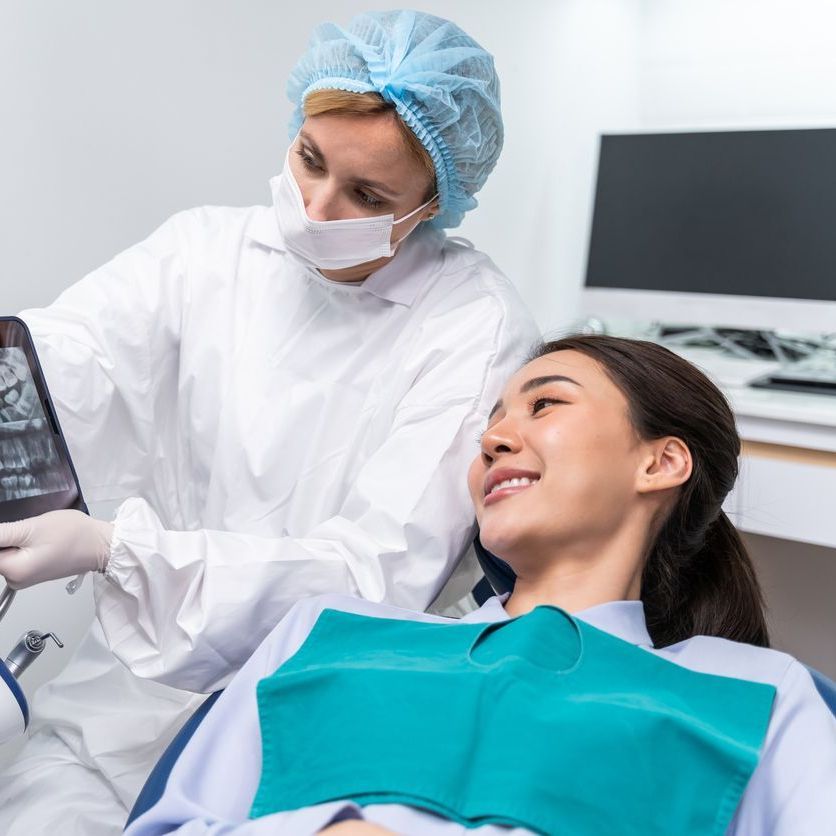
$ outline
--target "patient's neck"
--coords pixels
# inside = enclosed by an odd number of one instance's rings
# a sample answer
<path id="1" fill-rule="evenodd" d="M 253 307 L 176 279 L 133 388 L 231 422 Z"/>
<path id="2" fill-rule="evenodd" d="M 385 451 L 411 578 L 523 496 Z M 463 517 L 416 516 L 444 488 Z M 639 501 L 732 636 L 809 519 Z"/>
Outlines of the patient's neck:
<path id="1" fill-rule="evenodd" d="M 536 559 L 521 561 L 510 559 L 517 576 L 514 591 L 504 605 L 510 616 L 522 615 L 541 605 L 552 605 L 571 613 L 578 612 L 597 605 L 618 600 L 639 600 L 646 539 L 644 532 L 623 532 L 605 543 L 591 543 L 562 546 L 546 559 L 540 554 Z"/>

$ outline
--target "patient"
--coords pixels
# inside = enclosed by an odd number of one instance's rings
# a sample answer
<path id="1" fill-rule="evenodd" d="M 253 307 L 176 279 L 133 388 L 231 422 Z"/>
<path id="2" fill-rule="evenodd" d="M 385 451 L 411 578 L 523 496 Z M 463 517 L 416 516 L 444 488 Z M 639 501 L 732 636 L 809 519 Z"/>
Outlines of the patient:
<path id="1" fill-rule="evenodd" d="M 333 595 L 304 600 L 285 617 L 223 694 L 175 764 L 161 800 L 127 829 L 129 834 L 462 834 L 555 833 L 578 834 L 819 834 L 832 831 L 836 818 L 836 724 L 801 663 L 769 648 L 760 591 L 743 544 L 720 507 L 737 478 L 740 443 L 729 407 L 718 390 L 695 367 L 655 344 L 586 335 L 549 343 L 509 381 L 487 424 L 468 477 L 482 543 L 511 566 L 518 580 L 510 596 L 494 599 L 459 621 Z"/>

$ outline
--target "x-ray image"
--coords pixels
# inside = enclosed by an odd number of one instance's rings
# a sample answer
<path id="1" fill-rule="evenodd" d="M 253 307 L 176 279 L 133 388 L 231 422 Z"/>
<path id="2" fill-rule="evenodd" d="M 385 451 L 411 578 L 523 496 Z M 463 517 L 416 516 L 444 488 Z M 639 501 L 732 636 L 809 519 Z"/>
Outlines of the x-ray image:
<path id="1" fill-rule="evenodd" d="M 18 348 L 1 348 L 0 353 L 0 501 L 15 500 L 50 493 L 70 490 L 73 485 L 58 454 L 49 424 L 43 410 L 24 352 Z"/>

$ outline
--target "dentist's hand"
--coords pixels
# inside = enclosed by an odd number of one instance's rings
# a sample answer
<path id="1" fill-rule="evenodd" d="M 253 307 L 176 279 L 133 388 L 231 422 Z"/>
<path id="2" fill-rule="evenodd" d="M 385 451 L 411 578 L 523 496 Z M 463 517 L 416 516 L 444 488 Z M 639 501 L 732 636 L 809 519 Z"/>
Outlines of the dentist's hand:
<path id="1" fill-rule="evenodd" d="M 77 510 L 58 510 L 16 522 L 0 523 L 0 574 L 12 589 L 22 589 L 45 581 L 74 576 L 88 571 L 104 571 L 110 555 L 110 544 L 113 534 L 113 525 L 90 517 Z"/>

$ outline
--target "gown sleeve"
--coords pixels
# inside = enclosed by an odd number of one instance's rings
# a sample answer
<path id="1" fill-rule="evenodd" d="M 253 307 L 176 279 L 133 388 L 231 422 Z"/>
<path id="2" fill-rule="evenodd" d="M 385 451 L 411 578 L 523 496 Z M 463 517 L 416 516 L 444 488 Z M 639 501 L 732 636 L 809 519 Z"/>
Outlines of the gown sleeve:
<path id="1" fill-rule="evenodd" d="M 134 674 L 185 690 L 207 692 L 222 688 L 294 602 L 302 597 L 332 592 L 352 595 L 413 610 L 424 610 L 432 602 L 473 535 L 473 513 L 464 478 L 494 400 L 537 336 L 521 307 L 515 313 L 486 293 L 451 312 L 449 345 L 436 347 L 423 371 L 398 406 L 385 440 L 366 458 L 337 515 L 318 524 L 299 537 L 268 537 L 222 531 L 168 531 L 145 500 L 127 499 L 118 512 L 107 575 L 96 579 L 97 614 L 112 651 Z"/>
<path id="2" fill-rule="evenodd" d="M 48 386 L 86 498 L 94 508 L 100 502 L 112 509 L 127 497 L 141 494 L 154 498 L 154 476 L 159 464 L 155 459 L 155 429 L 164 422 L 176 388 L 182 285 L 184 276 L 182 214 L 167 221 L 145 241 L 127 250 L 62 293 L 49 308 L 25 310 L 20 314 L 32 332 Z"/>
<path id="3" fill-rule="evenodd" d="M 166 782 L 164 794 L 151 808 L 133 822 L 126 832 L 130 836 L 176 833 L 180 836 L 255 836 L 280 833 L 313 834 L 337 820 L 348 818 L 363 819 L 362 811 L 353 803 L 340 801 L 249 820 L 249 813 L 261 776 L 261 739 L 256 690 L 259 680 L 271 674 L 296 652 L 306 638 L 326 602 L 325 597 L 297 603 L 251 657 L 208 713 L 178 758 Z"/>
<path id="4" fill-rule="evenodd" d="M 779 685 L 772 716 L 760 762 L 749 783 L 728 832 L 729 836 L 815 836 L 836 831 L 836 721 L 817 691 L 809 673 L 801 664 L 793 659 Z"/>

